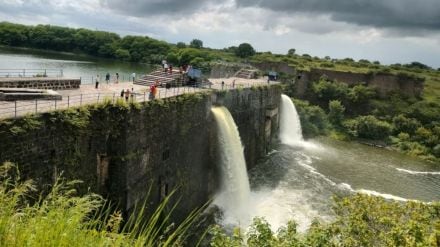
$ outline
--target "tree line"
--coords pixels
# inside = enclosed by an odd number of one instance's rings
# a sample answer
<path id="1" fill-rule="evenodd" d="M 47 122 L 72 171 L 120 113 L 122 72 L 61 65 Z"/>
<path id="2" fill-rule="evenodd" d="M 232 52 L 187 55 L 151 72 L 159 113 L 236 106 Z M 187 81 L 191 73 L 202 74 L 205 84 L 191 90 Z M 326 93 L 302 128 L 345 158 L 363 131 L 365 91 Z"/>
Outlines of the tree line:
<path id="1" fill-rule="evenodd" d="M 203 41 L 194 38 L 188 45 L 183 42 L 172 44 L 145 36 L 134 36 L 130 35 L 122 37 L 116 33 L 101 31 L 95 31 L 82 28 L 77 29 L 50 25 L 43 25 L 29 26 L 5 22 L 0 22 L 0 45 L 18 47 L 24 47 L 67 52 L 82 53 L 99 57 L 115 59 L 132 62 L 153 63 L 160 63 L 163 59 L 167 59 L 171 63 L 179 65 L 192 63 L 197 66 L 215 59 L 220 59 L 222 55 L 211 51 L 211 49 L 203 49 Z M 255 50 L 250 44 L 244 43 L 234 49 L 233 55 L 239 58 L 243 58 L 251 56 L 255 54 Z"/>

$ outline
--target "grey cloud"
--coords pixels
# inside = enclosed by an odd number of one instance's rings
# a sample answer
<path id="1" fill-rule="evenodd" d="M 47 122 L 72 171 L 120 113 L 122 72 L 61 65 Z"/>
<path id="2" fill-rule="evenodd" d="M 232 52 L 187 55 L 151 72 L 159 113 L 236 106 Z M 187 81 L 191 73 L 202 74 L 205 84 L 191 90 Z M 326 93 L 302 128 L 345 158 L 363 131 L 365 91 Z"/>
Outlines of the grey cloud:
<path id="1" fill-rule="evenodd" d="M 289 13 L 302 13 L 324 15 L 329 15 L 332 20 L 346 22 L 361 25 L 365 25 L 383 28 L 414 29 L 423 29 L 436 31 L 440 30 L 440 0 L 349 0 L 261 0 L 257 1 L 251 0 L 236 0 L 237 7 L 258 7 Z"/>
<path id="2" fill-rule="evenodd" d="M 149 15 L 176 14 L 180 14 L 191 13 L 198 10 L 203 7 L 211 1 L 204 0 L 129 0 L 131 1 L 123 0 L 100 0 L 101 4 L 106 7 L 120 13 L 125 13 L 134 16 L 142 17 L 146 17 Z"/>

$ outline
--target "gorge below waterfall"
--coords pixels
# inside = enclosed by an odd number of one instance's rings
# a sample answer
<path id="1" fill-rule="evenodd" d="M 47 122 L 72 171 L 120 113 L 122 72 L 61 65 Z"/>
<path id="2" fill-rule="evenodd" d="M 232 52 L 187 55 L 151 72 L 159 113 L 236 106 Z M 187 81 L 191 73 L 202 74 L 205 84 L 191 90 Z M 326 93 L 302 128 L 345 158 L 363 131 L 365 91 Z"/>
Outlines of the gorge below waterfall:
<path id="1" fill-rule="evenodd" d="M 249 171 L 250 193 L 242 198 L 229 197 L 226 201 L 223 193 L 225 188 L 214 201 L 223 211 L 224 217 L 221 223 L 227 226 L 234 225 L 246 228 L 252 221 L 253 217 L 264 217 L 275 231 L 290 220 L 295 220 L 298 224 L 299 231 L 305 231 L 315 218 L 324 221 L 332 220 L 332 197 L 336 195 L 341 196 L 360 193 L 383 197 L 388 199 L 401 201 L 410 200 L 417 200 L 427 202 L 440 200 L 440 173 L 434 165 L 396 152 L 352 142 L 342 142 L 327 138 L 318 138 L 306 141 L 302 139 L 298 115 L 289 97 L 283 95 L 281 104 L 280 131 L 280 141 L 268 155 Z M 240 173 L 231 173 L 232 169 L 228 169 L 228 178 L 242 181 L 249 175 Z M 246 165 L 231 159 L 232 164 L 244 166 Z M 227 201 L 232 199 L 237 201 Z"/>

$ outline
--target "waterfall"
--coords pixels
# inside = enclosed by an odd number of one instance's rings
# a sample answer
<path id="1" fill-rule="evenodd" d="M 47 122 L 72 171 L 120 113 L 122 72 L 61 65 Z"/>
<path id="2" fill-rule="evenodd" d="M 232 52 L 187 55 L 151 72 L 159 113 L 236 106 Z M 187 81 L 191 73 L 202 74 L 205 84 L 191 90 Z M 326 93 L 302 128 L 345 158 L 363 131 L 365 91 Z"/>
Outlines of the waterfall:
<path id="1" fill-rule="evenodd" d="M 286 95 L 282 95 L 281 107 L 280 122 L 280 139 L 283 144 L 293 145 L 297 146 L 298 145 L 302 145 L 304 142 L 302 134 L 301 124 L 300 121 L 299 116 L 293 103 L 291 99 Z"/>
<path id="2" fill-rule="evenodd" d="M 219 193 L 214 200 L 214 204 L 218 205 L 224 212 L 224 222 L 228 224 L 240 223 L 248 218 L 247 214 L 250 192 L 250 187 L 243 150 L 243 148 L 237 127 L 229 111 L 224 107 L 215 107 L 211 109 L 217 126 L 218 136 L 218 145 L 221 174 L 221 185 Z"/>

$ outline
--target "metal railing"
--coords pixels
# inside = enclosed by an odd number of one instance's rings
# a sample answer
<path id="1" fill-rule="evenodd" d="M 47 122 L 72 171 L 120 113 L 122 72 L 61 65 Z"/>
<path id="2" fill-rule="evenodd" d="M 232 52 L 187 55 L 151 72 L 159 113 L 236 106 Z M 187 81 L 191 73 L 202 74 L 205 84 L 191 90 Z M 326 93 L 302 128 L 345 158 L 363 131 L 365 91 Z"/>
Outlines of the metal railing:
<path id="1" fill-rule="evenodd" d="M 63 96 L 63 100 L 44 100 L 22 101 L 12 101 L 8 102 L 4 101 L 0 102 L 0 118 L 14 118 L 28 114 L 32 114 L 70 108 L 71 107 L 80 107 L 80 106 L 98 103 L 109 102 L 115 103 L 119 97 L 125 100 L 125 92 L 124 94 L 113 92 L 115 93 L 91 93 Z M 155 98 L 165 98 L 187 93 L 194 93 L 204 91 L 204 88 L 190 87 L 184 87 L 180 88 L 171 88 L 169 89 L 161 88 L 158 92 Z M 128 101 L 133 102 L 143 102 L 152 100 L 149 92 L 145 91 L 143 92 L 130 92 L 130 96 L 128 97 Z"/>
<path id="2" fill-rule="evenodd" d="M 0 77 L 10 78 L 18 78 L 43 77 L 63 77 L 63 69 L 0 69 Z"/>
<path id="3" fill-rule="evenodd" d="M 96 93 L 89 93 L 69 95 L 64 95 L 62 100 L 43 100 L 21 101 L 0 101 L 0 119 L 5 118 L 14 118 L 28 114 L 33 114 L 46 112 L 74 107 L 78 107 L 91 104 L 107 102 L 115 103 L 120 98 L 126 100 L 125 93 L 119 92 L 107 93 L 109 92 L 98 92 Z M 202 87 L 192 87 L 188 86 L 184 87 L 158 88 L 158 92 L 155 99 L 161 99 L 189 93 L 194 93 L 212 90 L 227 90 L 241 88 L 249 88 L 252 86 L 266 85 L 268 83 L 248 84 L 233 85 L 228 85 L 214 84 L 216 85 L 207 84 Z M 130 93 L 127 101 L 132 102 L 144 102 L 152 100 L 149 91 L 136 91 Z"/>
<path id="4" fill-rule="evenodd" d="M 133 78 L 131 74 L 120 74 L 118 80 L 115 74 L 111 74 L 113 75 L 110 75 L 110 79 L 109 82 L 112 83 L 121 82 L 125 82 L 129 81 L 132 82 L 133 80 Z M 81 84 L 85 85 L 90 84 L 94 84 L 96 81 L 97 75 L 94 75 L 90 76 L 83 76 L 79 77 L 81 81 Z M 106 83 L 105 76 L 107 74 L 99 74 L 98 81 L 99 79 L 100 84 L 105 83 Z M 135 79 L 137 79 L 140 77 L 137 74 Z"/>

